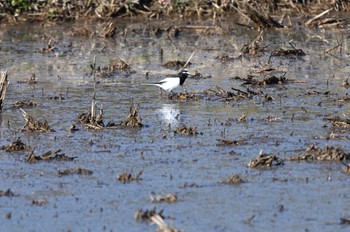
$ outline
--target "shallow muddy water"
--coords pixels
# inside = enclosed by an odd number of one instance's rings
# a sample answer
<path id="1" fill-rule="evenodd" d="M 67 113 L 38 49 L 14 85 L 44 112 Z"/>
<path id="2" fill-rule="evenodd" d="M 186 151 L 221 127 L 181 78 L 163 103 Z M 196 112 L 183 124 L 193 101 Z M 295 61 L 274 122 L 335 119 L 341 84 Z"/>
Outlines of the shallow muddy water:
<path id="1" fill-rule="evenodd" d="M 262 151 L 284 159 L 300 154 L 313 142 L 320 147 L 330 146 L 341 147 L 346 152 L 350 152 L 349 129 L 335 130 L 325 118 L 349 116 L 350 100 L 339 100 L 348 96 L 349 90 L 341 85 L 349 76 L 349 39 L 335 32 L 306 31 L 301 29 L 265 32 L 263 44 L 267 50 L 263 55 L 226 62 L 219 61 L 216 57 L 224 55 L 238 56 L 241 48 L 257 35 L 238 28 L 221 35 L 207 35 L 184 29 L 177 38 L 166 36 L 157 37 L 138 30 L 110 39 L 69 36 L 70 26 L 58 25 L 49 28 L 28 25 L 23 27 L 4 28 L 0 35 L 0 70 L 8 70 L 10 83 L 3 110 L 0 114 L 0 147 L 9 144 L 19 137 L 39 155 L 59 149 L 68 156 L 78 157 L 73 161 L 39 161 L 33 164 L 24 161 L 29 152 L 7 152 L 0 149 L 0 190 L 5 191 L 10 188 L 16 196 L 0 198 L 1 231 L 155 231 L 158 226 L 134 219 L 136 209 L 163 209 L 166 223 L 184 231 L 347 231 L 349 226 L 340 224 L 340 218 L 348 218 L 350 214 L 348 174 L 342 173 L 342 162 L 299 162 L 285 161 L 284 165 L 265 169 L 248 168 L 247 164 Z M 185 85 L 188 92 L 202 91 L 219 86 L 229 92 L 231 87 L 245 91 L 246 87 L 235 76 L 246 78 L 253 68 L 268 62 L 271 51 L 278 48 L 290 48 L 290 40 L 307 54 L 301 58 L 291 57 L 272 57 L 270 62 L 273 68 L 286 73 L 287 83 L 257 87 L 256 89 L 272 96 L 274 100 L 266 102 L 261 94 L 249 99 L 225 102 L 216 97 L 207 97 L 197 100 L 172 100 L 160 95 L 157 87 L 141 85 L 177 72 L 163 67 L 162 63 L 179 59 L 185 61 L 195 52 L 188 69 L 193 75 L 195 70 L 212 78 L 201 79 L 187 78 Z M 127 117 L 132 102 L 140 104 L 139 113 L 145 127 L 96 130 L 88 129 L 77 122 L 79 114 L 89 111 L 94 92 L 98 108 L 103 106 L 105 121 L 120 122 Z M 40 106 L 23 109 L 37 120 L 46 119 L 55 132 L 45 133 L 30 133 L 21 131 L 25 121 L 19 109 L 11 106 L 15 101 L 31 98 Z M 96 84 L 89 72 L 95 55 L 98 66 L 106 67 L 111 59 L 120 58 L 130 65 L 133 72 L 129 76 L 121 71 L 108 78 L 96 77 Z M 124 170 L 134 175 L 142 170 L 141 180 L 124 184 L 116 179 Z M 59 176 L 57 171 L 71 168 L 83 168 L 93 171 L 92 175 L 75 175 Z M 152 203 L 149 194 L 165 196 L 168 192 L 177 196 L 175 203 Z M 172 131 L 180 125 L 195 127 L 200 134 L 193 136 L 176 134 Z M 235 174 L 240 174 L 245 183 L 237 185 L 226 185 L 218 182 Z M 241 140 L 245 143 L 235 146 L 217 146 L 219 139 Z M 322 52 L 337 45 L 337 39 L 343 41 L 342 52 L 326 54 Z M 57 51 L 42 53 L 50 38 Z M 34 72 L 37 84 L 18 83 L 29 79 Z M 80 130 L 73 132 L 68 130 L 72 122 Z M 237 121 L 244 114 L 248 115 L 246 123 Z M 340 138 L 327 139 L 332 131 Z M 47 200 L 46 204 L 36 205 L 37 200 Z M 158 54 L 161 47 L 164 52 L 163 58 Z M 186 91 L 178 87 L 175 92 Z M 60 95 L 62 99 L 49 99 Z"/>

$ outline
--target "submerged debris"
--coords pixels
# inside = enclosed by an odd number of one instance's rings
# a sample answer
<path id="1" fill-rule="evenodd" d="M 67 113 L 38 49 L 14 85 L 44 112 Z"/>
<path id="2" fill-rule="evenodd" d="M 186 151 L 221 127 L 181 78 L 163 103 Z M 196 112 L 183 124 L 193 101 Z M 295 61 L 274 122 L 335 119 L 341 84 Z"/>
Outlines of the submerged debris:
<path id="1" fill-rule="evenodd" d="M 21 108 L 26 107 L 35 107 L 39 105 L 35 102 L 31 100 L 19 100 L 12 104 L 13 107 L 17 107 Z"/>
<path id="2" fill-rule="evenodd" d="M 246 183 L 245 182 L 239 174 L 238 174 L 231 176 L 224 179 L 218 182 L 220 183 L 233 185 L 237 185 L 242 183 Z"/>
<path id="3" fill-rule="evenodd" d="M 163 197 L 159 195 L 155 196 L 154 197 L 151 193 L 150 195 L 151 201 L 153 203 L 157 203 L 166 202 L 171 203 L 177 201 L 177 196 L 172 194 L 167 194 L 167 195 Z"/>
<path id="4" fill-rule="evenodd" d="M 136 220 L 147 221 L 151 220 L 151 217 L 158 215 L 160 217 L 164 219 L 165 217 L 163 215 L 163 210 L 160 210 L 158 213 L 155 206 L 154 208 L 150 210 L 146 210 L 144 211 L 141 209 L 137 209 L 135 213 L 135 218 Z"/>
<path id="5" fill-rule="evenodd" d="M 34 155 L 34 151 L 33 149 L 27 158 L 26 157 L 26 162 L 31 163 L 35 163 L 38 161 L 54 161 L 52 160 L 61 161 L 73 161 L 73 160 L 78 157 L 71 157 L 67 156 L 63 153 L 59 153 L 62 151 L 59 149 L 55 151 L 49 151 L 45 153 L 40 156 L 36 156 Z"/>
<path id="6" fill-rule="evenodd" d="M 221 139 L 216 140 L 219 142 L 215 145 L 218 146 L 234 146 L 243 145 L 244 143 L 244 141 L 240 140 L 231 140 Z"/>
<path id="7" fill-rule="evenodd" d="M 177 127 L 174 131 L 175 134 L 192 135 L 195 135 L 200 134 L 196 131 L 198 130 L 194 127 L 188 127 L 184 125 L 182 126 Z"/>
<path id="8" fill-rule="evenodd" d="M 121 126 L 130 127 L 141 127 L 143 126 L 141 117 L 138 115 L 139 105 L 134 103 L 132 103 L 130 107 L 130 113 L 128 117 L 122 122 L 120 124 Z"/>
<path id="9" fill-rule="evenodd" d="M 51 129 L 49 126 L 47 121 L 45 120 L 42 122 L 36 120 L 21 108 L 20 109 L 21 111 L 23 116 L 26 121 L 25 125 L 23 126 L 22 131 L 33 132 L 53 132 L 56 130 Z"/>
<path id="10" fill-rule="evenodd" d="M 18 151 L 27 150 L 31 148 L 26 145 L 26 144 L 22 142 L 20 137 L 18 137 L 15 141 L 10 144 L 6 146 L 2 146 L 0 149 L 2 150 L 11 151 Z"/>
<path id="11" fill-rule="evenodd" d="M 0 197 L 3 196 L 11 197 L 18 196 L 20 195 L 14 193 L 9 189 L 5 190 L 7 191 L 0 191 Z"/>
<path id="12" fill-rule="evenodd" d="M 123 184 L 128 183 L 132 181 L 138 181 L 142 180 L 141 176 L 143 172 L 142 169 L 135 177 L 131 174 L 126 172 L 122 172 L 122 174 L 120 174 L 117 178 L 119 181 L 123 183 Z"/>
<path id="13" fill-rule="evenodd" d="M 249 168 L 269 168 L 273 166 L 283 165 L 284 164 L 283 160 L 282 160 L 277 157 L 273 155 L 268 155 L 263 153 L 263 151 L 260 151 L 259 155 L 254 159 L 249 162 L 248 165 Z"/>
<path id="14" fill-rule="evenodd" d="M 87 169 L 81 168 L 71 168 L 73 169 L 58 170 L 58 175 L 60 176 L 76 174 L 83 175 L 92 175 L 93 173 L 93 171 Z"/>
<path id="15" fill-rule="evenodd" d="M 1 71 L 0 74 L 0 111 L 1 111 L 3 107 L 6 94 L 9 83 L 7 72 L 7 70 L 5 71 Z"/>
<path id="16" fill-rule="evenodd" d="M 340 161 L 349 160 L 350 158 L 350 153 L 345 153 L 342 148 L 338 147 L 339 148 L 335 148 L 332 146 L 326 146 L 324 149 L 320 148 L 313 144 L 312 144 L 307 147 L 305 152 L 303 154 L 299 155 L 289 158 L 289 160 L 294 161 L 310 160 L 327 161 Z"/>

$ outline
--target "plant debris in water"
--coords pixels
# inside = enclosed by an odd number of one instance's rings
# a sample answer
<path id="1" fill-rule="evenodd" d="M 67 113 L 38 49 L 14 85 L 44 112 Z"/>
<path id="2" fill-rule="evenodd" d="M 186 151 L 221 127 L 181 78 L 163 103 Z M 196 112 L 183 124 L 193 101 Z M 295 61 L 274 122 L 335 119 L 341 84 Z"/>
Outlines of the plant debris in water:
<path id="1" fill-rule="evenodd" d="M 247 99 L 251 99 L 254 95 L 258 94 L 257 93 L 249 89 L 246 90 L 248 91 L 245 91 L 238 89 L 232 87 L 231 89 L 236 92 L 227 91 L 222 88 L 218 86 L 217 85 L 215 89 L 209 89 L 204 91 L 203 93 L 209 97 L 209 96 L 214 95 L 218 100 L 225 101 L 237 101 Z"/>
<path id="2" fill-rule="evenodd" d="M 2 146 L 1 149 L 1 150 L 12 151 L 19 151 L 28 150 L 31 148 L 26 145 L 26 144 L 22 142 L 20 137 L 18 137 L 15 141 L 10 144 L 6 146 Z"/>
<path id="3" fill-rule="evenodd" d="M 282 165 L 284 164 L 283 160 L 282 160 L 277 157 L 273 155 L 264 154 L 263 151 L 260 151 L 259 155 L 254 159 L 249 162 L 248 165 L 249 168 L 269 168 L 273 166 L 277 166 Z"/>
<path id="4" fill-rule="evenodd" d="M 190 135 L 195 135 L 200 134 L 196 131 L 198 130 L 194 127 L 188 127 L 184 125 L 182 126 L 177 127 L 174 131 L 175 134 Z"/>
<path id="5" fill-rule="evenodd" d="M 340 218 L 340 224 L 345 225 L 350 225 L 350 218 Z"/>
<path id="6" fill-rule="evenodd" d="M 5 71 L 0 71 L 0 111 L 1 111 L 3 107 L 6 94 L 9 83 L 7 72 L 7 70 Z"/>
<path id="7" fill-rule="evenodd" d="M 96 70 L 96 72 L 97 76 L 101 76 L 99 77 L 105 78 L 114 76 L 117 71 L 123 71 L 128 74 L 129 74 L 132 72 L 130 67 L 126 62 L 119 58 L 118 58 L 111 60 L 108 66 L 102 68 L 98 67 Z"/>
<path id="8" fill-rule="evenodd" d="M 181 61 L 177 60 L 175 61 L 170 61 L 164 64 L 163 63 L 163 67 L 170 69 L 177 70 L 182 68 L 186 63 L 186 61 Z M 189 62 L 188 65 L 190 65 L 193 63 Z"/>
<path id="9" fill-rule="evenodd" d="M 141 176 L 143 172 L 142 170 L 135 176 L 131 176 L 133 175 L 127 172 L 122 172 L 117 178 L 118 180 L 124 184 L 129 183 L 132 181 L 138 181 L 142 180 Z"/>
<path id="10" fill-rule="evenodd" d="M 45 120 L 42 122 L 38 121 L 28 114 L 21 108 L 20 109 L 24 118 L 26 122 L 22 129 L 22 131 L 33 132 L 53 132 L 56 130 L 51 129 L 46 120 Z"/>
<path id="11" fill-rule="evenodd" d="M 178 93 L 171 93 L 168 95 L 168 99 L 173 100 L 199 100 L 203 98 L 198 94 L 196 93 L 189 93 L 185 92 L 185 93 L 180 92 Z"/>
<path id="12" fill-rule="evenodd" d="M 121 126 L 130 127 L 141 127 L 143 126 L 141 117 L 138 115 L 139 105 L 134 103 L 132 103 L 130 107 L 130 114 L 128 116 L 124 121 L 120 123 Z"/>
<path id="13" fill-rule="evenodd" d="M 36 205 L 41 206 L 49 203 L 50 202 L 46 199 L 40 199 L 36 200 L 32 200 L 32 205 Z"/>
<path id="14" fill-rule="evenodd" d="M 299 155 L 289 158 L 289 160 L 294 161 L 312 160 L 323 161 L 340 161 L 349 160 L 350 158 L 350 153 L 345 153 L 342 148 L 338 147 L 339 148 L 336 148 L 332 146 L 326 146 L 324 149 L 320 148 L 313 144 L 312 144 L 307 147 L 305 152 L 303 154 Z"/>
<path id="15" fill-rule="evenodd" d="M 163 210 L 160 210 L 158 213 L 155 206 L 153 209 L 149 210 L 147 210 L 137 209 L 135 213 L 135 219 L 138 220 L 145 221 L 149 221 L 152 219 L 150 218 L 157 215 L 160 216 L 163 220 L 165 217 L 163 215 Z"/>
<path id="16" fill-rule="evenodd" d="M 18 81 L 18 83 L 22 84 L 26 83 L 27 84 L 37 84 L 36 76 L 34 72 L 27 80 L 23 81 Z"/>
<path id="17" fill-rule="evenodd" d="M 280 49 L 275 50 L 271 52 L 271 56 L 286 56 L 284 57 L 289 56 L 304 56 L 306 55 L 304 51 L 301 49 L 284 49 L 280 48 Z"/>
<path id="18" fill-rule="evenodd" d="M 151 221 L 157 225 L 158 225 L 157 232 L 179 232 L 181 231 L 173 227 L 168 226 L 160 215 L 155 215 L 151 217 Z"/>
<path id="19" fill-rule="evenodd" d="M 93 171 L 87 169 L 81 168 L 70 168 L 72 169 L 58 170 L 58 175 L 61 176 L 76 174 L 81 175 L 92 175 L 93 173 Z"/>
<path id="20" fill-rule="evenodd" d="M 23 108 L 24 107 L 35 107 L 39 105 L 35 102 L 31 100 L 19 100 L 12 104 L 13 107 Z"/>
<path id="21" fill-rule="evenodd" d="M 3 196 L 10 197 L 19 196 L 19 195 L 14 193 L 9 189 L 5 190 L 7 191 L 0 191 L 0 197 Z"/>
<path id="22" fill-rule="evenodd" d="M 245 182 L 239 174 L 238 174 L 231 176 L 224 179 L 218 182 L 220 183 L 232 185 L 237 185 L 242 183 L 246 183 Z"/>
<path id="23" fill-rule="evenodd" d="M 336 117 L 334 118 L 325 118 L 325 120 L 327 120 L 331 122 L 332 127 L 339 128 L 350 128 L 350 119 L 344 118 L 346 119 L 338 118 L 340 117 Z"/>
<path id="24" fill-rule="evenodd" d="M 54 161 L 52 160 L 61 161 L 73 161 L 73 160 L 78 157 L 72 157 L 66 156 L 63 152 L 62 154 L 60 149 L 59 149 L 55 151 L 49 151 L 39 156 L 35 156 L 34 153 L 34 148 L 26 159 L 26 162 L 31 163 L 35 163 L 38 161 Z"/>
<path id="25" fill-rule="evenodd" d="M 219 142 L 215 145 L 218 146 L 234 146 L 243 145 L 244 143 L 244 141 L 240 140 L 231 140 L 221 139 L 216 140 Z"/>
<path id="26" fill-rule="evenodd" d="M 150 198 L 152 203 L 159 203 L 166 202 L 171 203 L 177 201 L 177 196 L 173 194 L 168 194 L 165 196 L 161 196 L 159 195 L 153 196 L 153 194 L 150 194 Z"/>

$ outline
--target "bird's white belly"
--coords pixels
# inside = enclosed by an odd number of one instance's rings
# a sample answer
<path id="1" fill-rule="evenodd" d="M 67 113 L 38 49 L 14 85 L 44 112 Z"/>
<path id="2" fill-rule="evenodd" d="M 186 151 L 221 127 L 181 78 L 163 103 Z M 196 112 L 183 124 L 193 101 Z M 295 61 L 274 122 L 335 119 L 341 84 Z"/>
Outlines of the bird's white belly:
<path id="1" fill-rule="evenodd" d="M 171 91 L 175 88 L 179 86 L 179 79 L 177 78 L 167 78 L 162 81 L 163 82 L 165 83 L 159 84 L 157 85 L 163 89 L 163 90 L 167 91 Z"/>

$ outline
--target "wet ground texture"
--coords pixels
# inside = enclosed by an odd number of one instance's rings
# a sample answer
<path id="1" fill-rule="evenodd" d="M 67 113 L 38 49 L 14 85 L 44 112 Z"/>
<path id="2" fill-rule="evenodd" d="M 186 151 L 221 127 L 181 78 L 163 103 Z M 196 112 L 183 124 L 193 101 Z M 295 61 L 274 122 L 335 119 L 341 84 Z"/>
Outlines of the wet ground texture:
<path id="1" fill-rule="evenodd" d="M 156 231 L 304 231 L 347 231 L 350 223 L 349 202 L 350 117 L 349 76 L 350 45 L 345 29 L 322 29 L 318 20 L 306 21 L 308 27 L 299 27 L 301 18 L 292 19 L 288 27 L 280 29 L 276 21 L 266 20 L 267 26 L 276 28 L 259 31 L 227 22 L 213 24 L 212 20 L 191 22 L 186 21 L 164 22 L 151 20 L 141 23 L 126 18 L 118 24 L 86 23 L 83 28 L 81 23 L 15 24 L 2 28 L 0 34 L 0 68 L 9 81 L 0 116 L 0 207 L 1 229 L 10 231 Z M 146 85 L 178 73 L 194 51 L 187 68 L 191 75 L 182 86 L 169 93 L 160 93 L 158 87 Z"/>

